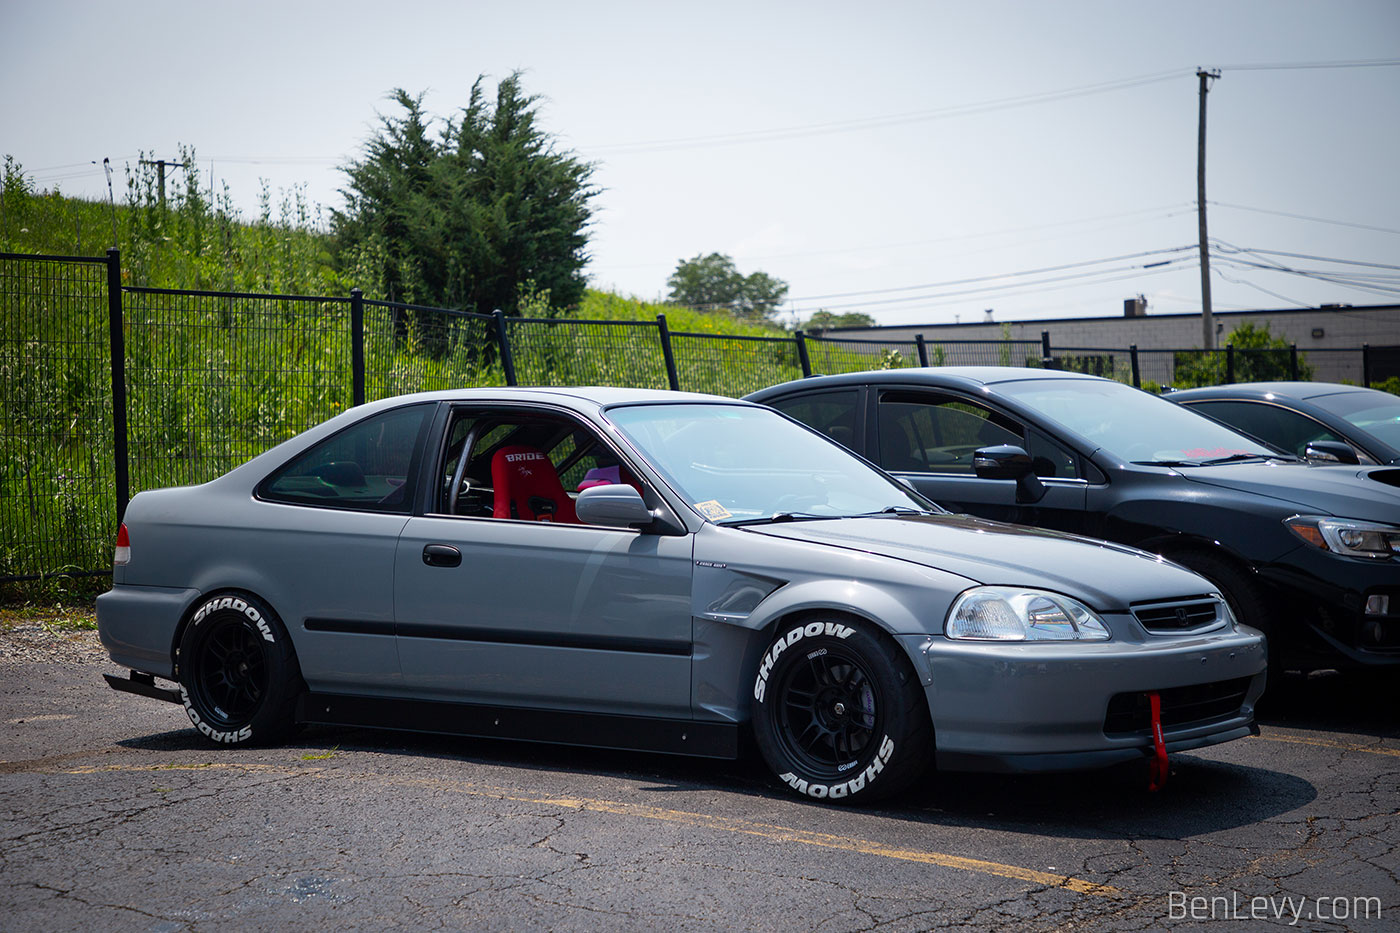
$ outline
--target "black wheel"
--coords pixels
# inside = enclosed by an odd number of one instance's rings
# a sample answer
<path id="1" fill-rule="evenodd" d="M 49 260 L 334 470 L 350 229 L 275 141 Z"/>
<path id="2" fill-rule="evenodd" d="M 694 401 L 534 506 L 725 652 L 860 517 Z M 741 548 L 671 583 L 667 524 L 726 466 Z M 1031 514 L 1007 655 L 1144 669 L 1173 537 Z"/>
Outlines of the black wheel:
<path id="1" fill-rule="evenodd" d="M 760 662 L 754 689 L 753 725 L 756 744 L 777 778 L 800 795 L 833 801 L 874 800 L 904 789 L 921 774 L 931 759 L 933 734 L 922 686 L 899 649 L 879 635 L 847 619 L 810 617 L 782 626 Z"/>
<path id="2" fill-rule="evenodd" d="M 184 706 L 194 726 L 211 741 L 221 745 L 270 743 L 284 736 L 293 728 L 295 703 L 303 684 L 289 636 L 277 617 L 261 602 L 249 596 L 229 594 L 210 598 L 196 610 L 183 633 L 178 654 L 177 676 Z"/>

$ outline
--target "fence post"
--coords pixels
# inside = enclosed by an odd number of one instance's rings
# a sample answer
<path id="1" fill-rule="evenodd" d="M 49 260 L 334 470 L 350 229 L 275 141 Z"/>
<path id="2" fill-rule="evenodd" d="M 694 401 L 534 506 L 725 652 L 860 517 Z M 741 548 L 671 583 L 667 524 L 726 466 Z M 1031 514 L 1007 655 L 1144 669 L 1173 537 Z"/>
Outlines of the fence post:
<path id="1" fill-rule="evenodd" d="M 915 339 L 920 367 L 929 367 L 929 361 L 925 339 L 923 333 L 915 334 Z"/>
<path id="2" fill-rule="evenodd" d="M 1233 344 L 1228 344 L 1226 348 L 1226 384 L 1233 384 L 1235 379 L 1234 349 Z"/>
<path id="3" fill-rule="evenodd" d="M 802 374 L 804 378 L 811 376 L 812 372 L 804 332 L 798 329 L 794 334 L 797 347 Z"/>
<path id="4" fill-rule="evenodd" d="M 1368 343 L 1363 343 L 1362 348 L 1362 383 L 1363 387 L 1369 388 L 1371 384 L 1370 371 L 1370 347 Z"/>
<path id="5" fill-rule="evenodd" d="M 351 351 L 352 373 L 352 405 L 357 406 L 365 404 L 366 398 L 366 380 L 364 346 L 364 317 L 363 294 L 360 288 L 356 287 L 351 289 Z"/>
<path id="6" fill-rule="evenodd" d="M 677 367 L 675 361 L 669 328 L 664 313 L 657 313 L 657 323 L 670 390 L 679 390 L 680 386 Z"/>
<path id="7" fill-rule="evenodd" d="M 122 523 L 130 497 L 126 372 L 125 368 L 124 323 L 119 248 L 113 247 L 107 250 L 107 278 L 109 321 L 109 347 L 113 412 L 112 420 L 113 434 L 114 480 L 117 526 Z"/>
<path id="8" fill-rule="evenodd" d="M 1298 349 L 1296 343 L 1290 345 L 1290 379 L 1297 382 L 1299 378 L 1299 372 Z"/>
<path id="9" fill-rule="evenodd" d="M 502 310 L 497 309 L 492 313 L 495 319 L 501 359 L 507 386 L 517 386 L 517 381 L 505 317 Z"/>
<path id="10" fill-rule="evenodd" d="M 1138 348 L 1137 344 L 1131 344 L 1130 349 L 1131 370 L 1133 386 L 1140 389 L 1141 387 Z"/>
<path id="11" fill-rule="evenodd" d="M 1049 331 L 1044 329 L 1041 333 L 1041 344 L 1042 354 L 1041 361 L 1044 368 L 1051 369 L 1055 368 L 1051 347 Z"/>

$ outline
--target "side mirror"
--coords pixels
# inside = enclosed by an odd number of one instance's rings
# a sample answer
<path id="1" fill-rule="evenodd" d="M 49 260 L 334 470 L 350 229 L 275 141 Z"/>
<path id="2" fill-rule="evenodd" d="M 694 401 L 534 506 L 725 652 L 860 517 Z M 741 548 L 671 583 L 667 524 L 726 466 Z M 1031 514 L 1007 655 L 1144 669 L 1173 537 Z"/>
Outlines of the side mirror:
<path id="1" fill-rule="evenodd" d="M 1017 503 L 1035 503 L 1045 496 L 1046 488 L 1034 472 L 1032 460 L 1023 448 L 1009 444 L 978 449 L 973 456 L 974 471 L 980 479 L 1009 479 L 1017 481 Z"/>
<path id="2" fill-rule="evenodd" d="M 1304 457 L 1309 463 L 1326 464 L 1341 464 L 1358 465 L 1360 461 L 1357 453 L 1351 446 L 1343 442 L 1316 440 L 1308 443 L 1305 449 Z"/>
<path id="3" fill-rule="evenodd" d="M 576 515 L 582 523 L 616 527 L 630 527 L 649 524 L 657 517 L 646 506 L 641 496 L 633 486 L 625 484 L 610 484 L 587 488 L 581 492 L 575 502 Z"/>

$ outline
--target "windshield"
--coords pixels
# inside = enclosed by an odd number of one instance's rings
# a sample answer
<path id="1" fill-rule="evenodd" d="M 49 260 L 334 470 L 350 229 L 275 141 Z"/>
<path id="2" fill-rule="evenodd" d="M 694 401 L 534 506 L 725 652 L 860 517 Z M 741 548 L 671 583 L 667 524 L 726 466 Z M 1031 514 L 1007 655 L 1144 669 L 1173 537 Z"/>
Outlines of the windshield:
<path id="1" fill-rule="evenodd" d="M 716 404 L 631 405 L 608 410 L 606 415 L 630 442 L 701 515 L 719 524 L 758 519 L 845 516 L 886 511 L 931 510 L 933 505 L 861 461 L 844 448 L 770 410 L 756 407 Z"/>
<path id="2" fill-rule="evenodd" d="M 1091 379 L 1036 379 L 998 384 L 997 391 L 1014 398 L 1126 461 L 1171 464 L 1191 464 L 1281 456 L 1252 440 L 1208 418 L 1166 400 L 1120 383 Z"/>
<path id="3" fill-rule="evenodd" d="M 1400 398 L 1381 392 L 1350 392 L 1311 398 L 1311 402 L 1343 418 L 1353 425 L 1367 432 L 1392 447 L 1400 449 Z"/>

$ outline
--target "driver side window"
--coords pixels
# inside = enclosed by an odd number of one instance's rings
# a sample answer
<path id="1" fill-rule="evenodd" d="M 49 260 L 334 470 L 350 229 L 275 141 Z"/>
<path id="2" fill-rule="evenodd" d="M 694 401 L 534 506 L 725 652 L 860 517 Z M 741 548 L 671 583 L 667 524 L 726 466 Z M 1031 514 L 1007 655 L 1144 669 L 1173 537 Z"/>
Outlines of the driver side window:
<path id="1" fill-rule="evenodd" d="M 640 483 L 591 430 L 567 418 L 539 412 L 502 410 L 457 411 L 449 427 L 447 442 L 438 470 L 438 514 L 570 524 L 579 524 L 573 503 L 578 493 L 594 485 L 627 483 L 642 491 Z"/>
<path id="2" fill-rule="evenodd" d="M 937 393 L 909 392 L 887 392 L 880 396 L 878 404 L 878 423 L 880 463 L 888 471 L 972 475 L 975 450 L 991 446 L 1010 445 L 1023 447 L 1032 458 L 1036 475 L 1044 477 L 1078 477 L 1076 458 L 1042 433 L 1033 429 L 1028 430 L 1012 418 L 965 398 Z"/>

